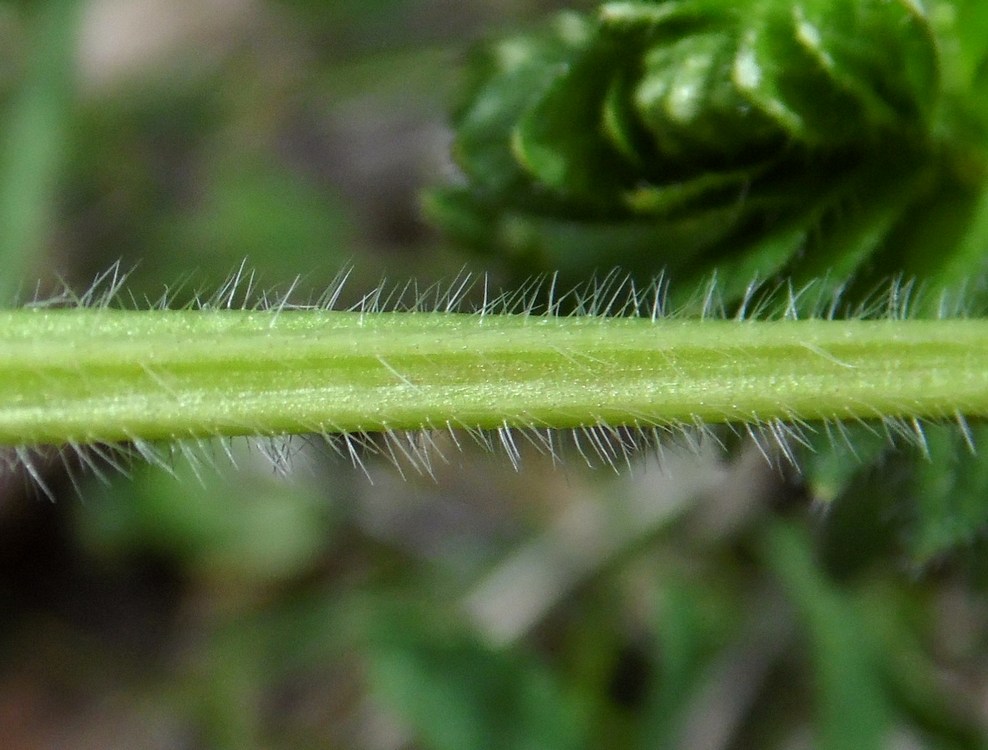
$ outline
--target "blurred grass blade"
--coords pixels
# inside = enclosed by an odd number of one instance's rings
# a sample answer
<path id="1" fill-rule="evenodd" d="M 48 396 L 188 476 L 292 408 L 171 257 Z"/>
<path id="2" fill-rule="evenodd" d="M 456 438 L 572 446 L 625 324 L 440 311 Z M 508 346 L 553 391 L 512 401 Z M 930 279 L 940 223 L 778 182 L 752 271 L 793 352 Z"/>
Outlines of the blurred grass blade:
<path id="1" fill-rule="evenodd" d="M 817 746 L 821 750 L 877 750 L 886 747 L 889 721 L 887 702 L 881 688 L 880 677 L 861 618 L 853 604 L 823 578 L 810 550 L 809 540 L 794 528 L 778 525 L 766 532 L 763 550 L 767 564 L 781 580 L 784 589 L 796 607 L 809 635 L 817 694 Z"/>
<path id="2" fill-rule="evenodd" d="M 75 43 L 79 6 L 78 0 L 50 0 L 39 4 L 33 18 L 25 75 L 20 88 L 8 108 L 0 134 L 0 266 L 0 302 L 10 302 L 24 279 L 32 275 L 48 232 L 55 188 L 65 153 L 73 88 Z"/>
<path id="3" fill-rule="evenodd" d="M 663 592 L 660 603 L 660 613 L 658 617 L 660 676 L 647 704 L 640 748 L 681 747 L 680 737 L 689 704 L 694 698 L 704 673 L 717 653 L 730 623 L 730 611 L 721 612 L 711 605 L 718 602 L 696 596 L 696 589 L 684 583 L 673 583 Z"/>

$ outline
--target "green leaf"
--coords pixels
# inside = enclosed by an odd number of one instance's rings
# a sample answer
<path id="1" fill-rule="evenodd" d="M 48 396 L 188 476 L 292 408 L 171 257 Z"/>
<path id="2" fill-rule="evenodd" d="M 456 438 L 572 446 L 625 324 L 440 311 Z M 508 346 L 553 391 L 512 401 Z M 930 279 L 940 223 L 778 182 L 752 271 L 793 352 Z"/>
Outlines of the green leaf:
<path id="1" fill-rule="evenodd" d="M 982 277 L 988 262 L 988 182 L 973 187 L 943 173 L 923 191 L 889 237 L 878 262 L 881 268 L 894 268 L 906 277 L 922 280 L 928 288 L 931 305 L 937 305 L 939 292 L 957 293 L 967 285 L 967 304 L 973 308 L 984 301 L 984 291 L 978 288 L 977 280 Z M 937 314 L 935 307 L 925 312 Z"/>
<path id="2" fill-rule="evenodd" d="M 911 554 L 916 562 L 924 564 L 954 549 L 969 547 L 988 532 L 988 462 L 973 453 L 973 445 L 988 445 L 988 427 L 981 425 L 971 428 L 969 435 L 955 426 L 937 425 L 925 428 L 925 438 L 929 459 L 916 464 L 914 477 L 909 485 L 916 509 L 915 525 L 910 541 Z"/>
<path id="3" fill-rule="evenodd" d="M 635 92 L 635 104 L 660 153 L 677 166 L 684 163 L 729 165 L 746 162 L 769 147 L 779 147 L 781 138 L 771 119 L 752 107 L 735 85 L 731 75 L 738 42 L 722 30 L 693 34 L 685 38 L 651 48 L 644 56 L 642 77 Z"/>
<path id="4" fill-rule="evenodd" d="M 825 505 L 825 514 L 820 525 L 820 561 L 829 574 L 840 581 L 847 581 L 871 571 L 873 566 L 885 564 L 890 558 L 901 559 L 902 551 L 904 512 L 895 506 L 902 500 L 898 489 L 902 471 L 898 462 L 887 459 L 891 450 L 886 436 L 873 425 L 859 424 L 833 428 L 817 435 L 810 441 L 817 451 L 804 457 L 801 463 L 807 489 L 814 501 Z"/>
<path id="5" fill-rule="evenodd" d="M 591 211 L 597 206 L 606 207 L 609 200 L 613 202 L 630 176 L 621 154 L 611 146 L 606 138 L 602 102 L 606 97 L 614 74 L 613 54 L 604 46 L 599 44 L 587 50 L 562 71 L 535 104 L 522 116 L 513 132 L 512 146 L 516 159 L 535 181 L 562 196 L 571 198 Z"/>
<path id="6" fill-rule="evenodd" d="M 901 0 L 816 0 L 791 6 L 795 35 L 799 45 L 809 52 L 837 86 L 847 91 L 858 104 L 862 121 L 872 128 L 895 128 L 912 121 L 923 122 L 931 115 L 938 87 L 938 64 L 935 41 L 927 18 L 918 4 Z"/>
<path id="7" fill-rule="evenodd" d="M 609 86 L 604 98 L 602 116 L 604 133 L 614 148 L 632 167 L 640 169 L 644 167 L 649 157 L 649 149 L 647 133 L 638 121 L 632 105 L 633 78 L 628 71 L 615 75 Z"/>
<path id="8" fill-rule="evenodd" d="M 825 540 L 823 551 L 829 568 L 845 576 L 861 571 L 867 563 L 891 554 L 912 567 L 923 568 L 951 556 L 964 565 L 981 555 L 981 547 L 988 535 L 988 469 L 973 449 L 988 442 L 988 427 L 939 424 L 923 426 L 924 456 L 917 447 L 890 453 L 880 428 L 861 426 L 845 428 L 851 449 L 822 445 L 819 453 L 806 458 L 804 465 L 808 485 L 814 497 L 830 504 L 823 530 Z M 831 438 L 822 436 L 816 442 L 821 445 Z"/>
<path id="9" fill-rule="evenodd" d="M 929 188 L 932 176 L 919 165 L 914 164 L 904 155 L 891 163 L 883 163 L 878 160 L 855 173 L 843 188 L 819 208 L 820 213 L 810 223 L 822 230 L 815 233 L 798 264 L 794 264 L 793 281 L 796 288 L 820 280 L 834 288 L 857 275 L 870 279 L 873 284 L 884 280 L 868 273 L 869 262 L 882 248 L 885 240 L 922 191 Z M 883 276 L 885 271 L 879 271 L 878 276 Z"/>
<path id="10" fill-rule="evenodd" d="M 488 48 L 475 51 L 469 66 L 469 79 L 454 117 L 456 134 L 453 150 L 458 164 L 479 187 L 495 194 L 518 189 L 525 181 L 524 171 L 516 161 L 512 146 L 516 124 L 538 101 L 585 43 L 589 24 L 577 14 L 562 14 L 546 34 L 508 38 Z"/>

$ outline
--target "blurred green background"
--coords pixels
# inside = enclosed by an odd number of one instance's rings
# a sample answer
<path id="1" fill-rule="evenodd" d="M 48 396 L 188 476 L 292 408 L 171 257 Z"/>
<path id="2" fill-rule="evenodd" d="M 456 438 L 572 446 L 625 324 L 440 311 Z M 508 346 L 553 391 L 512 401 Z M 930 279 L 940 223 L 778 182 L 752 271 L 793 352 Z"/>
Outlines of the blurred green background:
<path id="1" fill-rule="evenodd" d="M 983 748 L 988 718 L 988 611 L 979 546 L 914 570 L 896 552 L 904 520 L 866 497 L 824 512 L 791 472 L 770 467 L 750 444 L 727 456 L 710 446 L 670 445 L 661 462 L 647 455 L 618 471 L 588 468 L 575 452 L 562 465 L 526 449 L 518 473 L 504 455 L 445 444 L 431 478 L 372 460 L 358 471 L 327 449 L 295 439 L 266 445 L 198 446 L 175 452 L 172 471 L 139 465 L 83 472 L 72 457 L 38 463 L 58 502 L 42 500 L 15 466 L 0 475 L 0 742 L 3 748 L 618 748 Z M 445 117 L 471 44 L 532 25 L 563 3 L 528 0 L 49 0 L 0 3 L 0 289 L 8 302 L 84 288 L 118 260 L 136 300 L 187 299 L 216 289 L 246 259 L 263 289 L 318 295 L 345 265 L 354 268 L 345 295 L 358 295 L 383 279 L 449 280 L 465 268 L 508 279 L 494 258 L 485 267 L 422 224 L 418 207 L 421 188 L 455 178 Z M 882 467 L 862 470 L 861 487 L 895 484 Z M 275 472 L 265 452 L 294 454 L 290 471 Z"/>

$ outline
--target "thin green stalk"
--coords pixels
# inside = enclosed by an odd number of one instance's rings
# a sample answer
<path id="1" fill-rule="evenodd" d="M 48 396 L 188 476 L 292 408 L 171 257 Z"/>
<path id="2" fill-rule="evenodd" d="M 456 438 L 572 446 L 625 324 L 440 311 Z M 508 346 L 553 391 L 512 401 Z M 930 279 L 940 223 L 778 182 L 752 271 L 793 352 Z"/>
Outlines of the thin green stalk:
<path id="1" fill-rule="evenodd" d="M 246 435 L 459 426 L 489 428 L 504 426 L 571 427 L 597 423 L 622 424 L 896 417 L 988 416 L 988 320 L 771 321 L 750 322 L 438 313 L 356 313 L 297 310 L 274 312 L 219 310 L 142 312 L 107 309 L 26 309 L 0 312 L 0 443 L 17 445 L 221 435 Z"/>

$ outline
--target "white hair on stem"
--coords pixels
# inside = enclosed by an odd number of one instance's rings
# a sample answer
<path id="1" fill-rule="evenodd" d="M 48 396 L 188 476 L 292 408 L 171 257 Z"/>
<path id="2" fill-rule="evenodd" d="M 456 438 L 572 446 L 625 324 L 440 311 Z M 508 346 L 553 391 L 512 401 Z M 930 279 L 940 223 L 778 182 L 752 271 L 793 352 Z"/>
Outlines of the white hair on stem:
<path id="1" fill-rule="evenodd" d="M 627 423 L 612 424 L 605 415 L 590 413 L 574 427 L 557 429 L 526 413 L 510 414 L 500 425 L 485 430 L 457 417 L 413 429 L 337 430 L 326 424 L 313 424 L 309 435 L 257 434 L 246 438 L 279 474 L 289 473 L 296 457 L 317 442 L 370 479 L 369 461 L 386 461 L 403 476 L 410 472 L 436 478 L 435 461 L 450 462 L 450 451 L 460 452 L 472 445 L 503 455 L 514 469 L 521 470 L 530 450 L 558 466 L 573 452 L 589 467 L 605 467 L 621 472 L 633 470 L 635 456 L 648 450 L 660 454 L 670 440 L 698 454 L 709 442 L 724 446 L 723 434 L 733 432 L 753 444 L 768 463 L 781 469 L 798 465 L 800 452 L 814 450 L 813 436 L 824 436 L 828 444 L 856 456 L 855 441 L 847 423 L 861 424 L 891 445 L 903 445 L 928 456 L 923 418 L 877 413 L 870 420 L 838 414 L 813 422 L 792 413 L 764 419 L 756 411 L 719 427 L 696 415 L 685 421 L 634 415 Z M 656 324 L 688 317 L 744 323 L 773 320 L 907 320 L 932 309 L 932 317 L 955 319 L 969 314 L 963 294 L 937 291 L 932 303 L 929 292 L 910 279 L 894 278 L 875 286 L 856 303 L 846 301 L 847 285 L 823 279 L 800 286 L 752 279 L 737 303 L 727 304 L 715 274 L 690 299 L 674 308 L 670 305 L 670 278 L 661 274 L 643 287 L 630 275 L 613 268 L 573 289 L 561 290 L 558 273 L 534 277 L 512 290 L 496 292 L 487 275 L 462 270 L 447 282 L 434 282 L 422 288 L 416 280 L 393 283 L 385 279 L 344 309 L 365 316 L 384 312 L 472 314 L 481 319 L 506 314 L 534 320 L 568 317 L 595 319 L 640 318 Z M 232 437 L 176 436 L 171 440 L 155 441 L 135 436 L 120 444 L 71 440 L 60 446 L 15 445 L 5 453 L 0 470 L 20 470 L 42 495 L 55 496 L 44 469 L 55 459 L 74 486 L 79 487 L 78 470 L 105 481 L 109 474 L 128 475 L 135 462 L 150 463 L 174 474 L 174 458 L 180 457 L 199 480 L 219 462 L 236 464 Z M 298 310 L 338 310 L 353 273 L 352 267 L 343 268 L 322 293 L 304 302 L 296 299 L 302 277 L 296 277 L 282 290 L 264 288 L 246 261 L 210 293 L 193 293 L 187 309 L 253 311 L 271 315 L 272 328 L 283 313 Z M 117 262 L 98 276 L 82 294 L 73 293 L 68 285 L 45 297 L 38 291 L 23 307 L 165 310 L 173 306 L 182 285 L 165 289 L 159 297 L 140 303 L 124 291 L 128 275 Z M 935 421 L 954 424 L 969 451 L 976 451 L 974 434 L 961 407 Z M 416 385 L 380 355 L 381 365 L 413 390 Z M 590 352 L 566 354 L 574 365 L 594 360 Z M 835 361 L 828 351 L 816 352 Z"/>

